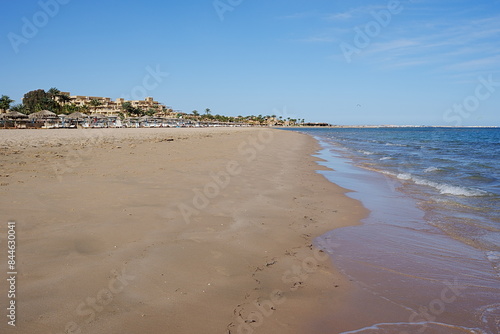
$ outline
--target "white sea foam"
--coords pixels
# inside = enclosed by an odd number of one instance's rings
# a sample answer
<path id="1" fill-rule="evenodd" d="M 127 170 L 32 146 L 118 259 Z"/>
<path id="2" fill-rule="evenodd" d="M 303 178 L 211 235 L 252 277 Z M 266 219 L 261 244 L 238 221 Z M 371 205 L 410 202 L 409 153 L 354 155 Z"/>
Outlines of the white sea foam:
<path id="1" fill-rule="evenodd" d="M 397 174 L 397 178 L 403 180 L 410 180 L 412 179 L 412 175 L 408 173 L 399 173 L 401 174 Z"/>
<path id="2" fill-rule="evenodd" d="M 432 166 L 427 168 L 423 171 L 426 173 L 428 173 L 437 171 L 441 170 L 439 168 Z"/>
<path id="3" fill-rule="evenodd" d="M 492 261 L 493 262 L 500 261 L 500 252 L 496 251 L 490 251 L 486 253 L 488 260 Z"/>
<path id="4" fill-rule="evenodd" d="M 498 322 L 500 318 L 500 304 L 491 304 L 493 305 L 488 305 L 483 307 L 480 311 L 480 316 L 479 316 L 483 324 L 494 333 L 494 332 L 498 333 Z"/>
<path id="5" fill-rule="evenodd" d="M 416 180 L 415 183 L 423 185 L 427 185 L 435 188 L 440 191 L 441 194 L 446 194 L 458 196 L 474 197 L 479 196 L 483 196 L 487 194 L 487 193 L 481 190 L 462 187 L 445 184 L 441 184 L 430 181 L 424 180 Z"/>
<path id="6" fill-rule="evenodd" d="M 406 147 L 409 145 L 402 144 L 386 143 L 384 144 L 387 146 L 395 146 L 402 147 Z"/>
<path id="7" fill-rule="evenodd" d="M 427 186 L 434 188 L 442 194 L 448 195 L 463 196 L 470 197 L 483 196 L 487 195 L 487 192 L 477 189 L 456 186 L 434 182 L 426 179 L 415 176 L 409 173 L 401 173 L 397 174 L 397 178 L 403 180 L 412 180 L 415 184 Z"/>
<path id="8" fill-rule="evenodd" d="M 381 157 L 383 158 L 378 159 L 382 161 L 387 160 L 391 160 L 394 158 L 390 157 Z"/>

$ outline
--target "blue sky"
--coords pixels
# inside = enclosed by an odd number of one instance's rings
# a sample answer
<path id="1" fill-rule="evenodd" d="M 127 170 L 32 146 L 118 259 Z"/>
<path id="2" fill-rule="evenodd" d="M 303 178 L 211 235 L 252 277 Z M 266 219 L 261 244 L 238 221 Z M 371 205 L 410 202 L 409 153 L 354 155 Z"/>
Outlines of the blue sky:
<path id="1" fill-rule="evenodd" d="M 380 1 L 370 0 L 316 1 L 294 0 L 211 0 L 167 1 L 23 0 L 3 3 L 3 17 L 0 23 L 0 67 L 2 75 L 0 92 L 20 102 L 24 93 L 34 89 L 56 87 L 73 95 L 104 96 L 114 98 L 152 96 L 164 104 L 185 112 L 210 108 L 214 114 L 239 115 L 274 115 L 339 124 L 500 125 L 500 0 L 476 1 L 446 0 Z"/>

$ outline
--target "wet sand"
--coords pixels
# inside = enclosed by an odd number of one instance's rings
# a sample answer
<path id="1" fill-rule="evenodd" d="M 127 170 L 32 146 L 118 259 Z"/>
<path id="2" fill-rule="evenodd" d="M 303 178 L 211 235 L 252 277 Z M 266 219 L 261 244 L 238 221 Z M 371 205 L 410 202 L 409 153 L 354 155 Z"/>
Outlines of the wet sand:
<path id="1" fill-rule="evenodd" d="M 6 268 L 6 233 L 8 220 L 16 221 L 17 265 L 16 328 L 10 327 L 4 314 L 0 327 L 2 333 L 247 333 L 324 333 L 324 319 L 344 314 L 347 302 L 356 289 L 350 281 L 333 268 L 328 257 L 312 246 L 313 239 L 334 228 L 356 224 L 368 213 L 358 202 L 345 196 L 345 190 L 329 182 L 314 170 L 320 169 L 311 155 L 319 148 L 313 138 L 299 133 L 267 129 L 218 128 L 210 129 L 7 130 L 0 132 L 0 197 L 1 267 Z M 352 326 L 353 318 L 339 318 L 337 323 L 329 323 L 328 333 L 335 333 Z M 6 310 L 8 299 L 3 291 L 0 295 L 0 309 Z"/>

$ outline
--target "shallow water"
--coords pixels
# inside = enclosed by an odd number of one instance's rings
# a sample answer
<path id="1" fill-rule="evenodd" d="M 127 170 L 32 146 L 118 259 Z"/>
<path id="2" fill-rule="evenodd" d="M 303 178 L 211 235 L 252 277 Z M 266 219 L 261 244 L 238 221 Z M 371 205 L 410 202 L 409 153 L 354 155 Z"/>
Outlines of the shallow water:
<path id="1" fill-rule="evenodd" d="M 335 265 L 367 292 L 402 311 L 399 322 L 370 319 L 371 325 L 353 328 L 343 333 L 500 333 L 500 282 L 499 277 L 500 251 L 500 221 L 499 216 L 500 180 L 497 164 L 500 142 L 500 130 L 462 129 L 313 129 L 304 131 L 316 137 L 325 148 L 317 155 L 327 161 L 322 164 L 335 170 L 322 172 L 330 181 L 353 191 L 347 195 L 361 201 L 371 212 L 362 225 L 337 229 L 317 238 L 316 244 L 330 254 Z"/>

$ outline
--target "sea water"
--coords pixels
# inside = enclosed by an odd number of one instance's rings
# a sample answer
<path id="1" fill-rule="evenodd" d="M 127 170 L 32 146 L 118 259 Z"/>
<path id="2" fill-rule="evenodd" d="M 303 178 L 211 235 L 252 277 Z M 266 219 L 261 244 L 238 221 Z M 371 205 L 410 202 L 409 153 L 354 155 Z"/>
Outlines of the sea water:
<path id="1" fill-rule="evenodd" d="M 316 245 L 329 253 L 337 267 L 365 290 L 380 299 L 381 303 L 402 311 L 399 321 L 388 321 L 382 316 L 377 321 L 367 315 L 358 314 L 360 325 L 355 324 L 342 333 L 500 333 L 500 172 L 498 167 L 500 158 L 500 128 L 329 128 L 325 129 L 305 129 L 300 131 L 315 137 L 324 148 L 317 155 L 325 161 L 320 163 L 334 170 L 321 172 L 331 181 L 351 191 L 348 196 L 358 199 L 371 212 L 361 225 L 336 229 L 316 239 Z"/>

